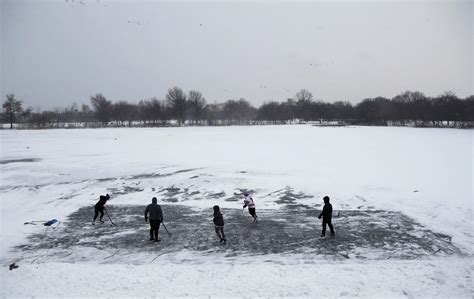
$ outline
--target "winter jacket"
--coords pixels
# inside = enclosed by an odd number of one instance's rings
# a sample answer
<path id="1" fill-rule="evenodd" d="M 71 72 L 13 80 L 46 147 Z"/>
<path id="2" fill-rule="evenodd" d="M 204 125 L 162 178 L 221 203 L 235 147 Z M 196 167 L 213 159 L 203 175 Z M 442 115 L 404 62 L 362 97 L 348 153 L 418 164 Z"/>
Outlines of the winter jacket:
<path id="1" fill-rule="evenodd" d="M 214 214 L 213 222 L 215 226 L 224 226 L 224 223 L 223 216 L 219 211 L 215 211 Z"/>
<path id="2" fill-rule="evenodd" d="M 324 208 L 323 206 L 323 210 L 320 214 L 319 217 L 322 217 L 327 220 L 332 218 L 332 205 L 329 203 L 325 203 Z"/>
<path id="3" fill-rule="evenodd" d="M 250 195 L 247 195 L 244 200 L 244 207 L 254 208 L 256 207 L 253 199 Z"/>
<path id="4" fill-rule="evenodd" d="M 159 220 L 160 222 L 163 221 L 163 215 L 162 211 L 161 206 L 155 203 L 154 203 L 147 205 L 145 212 L 145 219 L 147 219 L 149 213 L 149 219 L 152 220 Z"/>
<path id="5" fill-rule="evenodd" d="M 106 196 L 101 195 L 99 201 L 97 202 L 95 206 L 98 208 L 100 208 L 104 207 L 104 206 L 106 203 L 108 199 Z"/>

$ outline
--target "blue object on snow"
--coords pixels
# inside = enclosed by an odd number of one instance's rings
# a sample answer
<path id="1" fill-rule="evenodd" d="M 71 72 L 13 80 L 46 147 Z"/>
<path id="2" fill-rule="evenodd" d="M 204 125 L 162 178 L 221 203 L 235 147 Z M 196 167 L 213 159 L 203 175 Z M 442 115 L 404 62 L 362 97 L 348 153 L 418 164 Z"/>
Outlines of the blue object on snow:
<path id="1" fill-rule="evenodd" d="M 58 221 L 57 219 L 54 219 L 50 220 L 43 224 L 45 226 L 50 226 L 58 222 Z"/>

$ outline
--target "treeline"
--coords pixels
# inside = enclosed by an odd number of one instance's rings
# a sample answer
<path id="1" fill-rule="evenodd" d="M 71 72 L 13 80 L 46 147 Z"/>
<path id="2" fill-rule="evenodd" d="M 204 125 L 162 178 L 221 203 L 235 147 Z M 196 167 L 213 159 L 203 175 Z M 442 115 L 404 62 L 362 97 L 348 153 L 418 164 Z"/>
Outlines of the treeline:
<path id="1" fill-rule="evenodd" d="M 306 121 L 342 121 L 353 124 L 370 125 L 392 125 L 441 126 L 463 127 L 472 126 L 474 119 L 474 96 L 470 96 L 464 99 L 460 99 L 453 92 L 447 92 L 433 98 L 427 97 L 423 93 L 406 91 L 390 99 L 382 97 L 365 99 L 354 106 L 350 103 L 341 101 L 330 103 L 319 101 L 314 101 L 311 94 L 305 90 L 301 90 L 294 98 L 281 103 L 275 102 L 266 103 L 259 108 L 258 119 L 280 122 L 297 117 Z"/>
<path id="2" fill-rule="evenodd" d="M 190 91 L 186 94 L 180 87 L 170 88 L 164 100 L 154 98 L 132 103 L 125 101 L 112 102 L 99 93 L 91 97 L 90 105 L 84 104 L 80 105 L 74 104 L 69 107 L 52 111 L 33 112 L 31 108 L 23 109 L 21 101 L 16 99 L 13 94 L 8 95 L 4 103 L 2 116 L 3 122 L 25 128 L 84 127 L 127 126 L 214 125 L 265 124 L 275 124 L 309 122 L 369 125 L 402 125 L 444 127 L 473 127 L 474 117 L 474 95 L 463 99 L 458 97 L 453 93 L 447 92 L 435 97 L 427 97 L 423 93 L 406 91 L 390 99 L 382 97 L 366 99 L 355 105 L 341 101 L 329 103 L 314 99 L 311 93 L 303 89 L 293 97 L 281 102 L 272 101 L 255 108 L 246 99 L 231 100 L 218 104 L 209 104 L 199 91 Z"/>

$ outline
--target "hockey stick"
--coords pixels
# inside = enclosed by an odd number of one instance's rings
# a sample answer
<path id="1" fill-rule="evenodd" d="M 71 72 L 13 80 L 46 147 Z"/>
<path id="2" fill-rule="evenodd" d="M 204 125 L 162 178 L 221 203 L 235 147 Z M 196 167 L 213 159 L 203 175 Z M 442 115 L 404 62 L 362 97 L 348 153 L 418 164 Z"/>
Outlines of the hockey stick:
<path id="1" fill-rule="evenodd" d="M 163 221 L 162 223 L 164 228 L 168 234 L 170 237 L 171 235 L 171 234 L 167 229 Z"/>
<path id="2" fill-rule="evenodd" d="M 338 217 L 336 218 L 342 217 L 341 213 L 342 212 L 338 211 L 337 215 L 331 216 L 334 218 L 335 218 Z"/>
<path id="3" fill-rule="evenodd" d="M 104 210 L 106 214 L 112 225 L 116 226 L 116 225 L 111 219 L 106 209 L 104 207 Z"/>
<path id="4" fill-rule="evenodd" d="M 28 224 L 37 225 L 37 223 L 44 223 L 49 221 L 50 220 L 47 220 L 43 221 L 29 221 L 24 223 L 24 225 Z"/>

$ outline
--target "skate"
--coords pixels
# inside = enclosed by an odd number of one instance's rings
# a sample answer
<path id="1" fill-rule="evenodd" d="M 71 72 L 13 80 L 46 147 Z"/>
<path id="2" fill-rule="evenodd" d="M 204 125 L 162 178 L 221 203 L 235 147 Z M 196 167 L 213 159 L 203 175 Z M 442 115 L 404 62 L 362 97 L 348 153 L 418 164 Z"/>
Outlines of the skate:
<path id="1" fill-rule="evenodd" d="M 16 263 L 13 263 L 9 265 L 9 270 L 10 270 L 16 269 L 20 266 L 16 265 Z"/>

